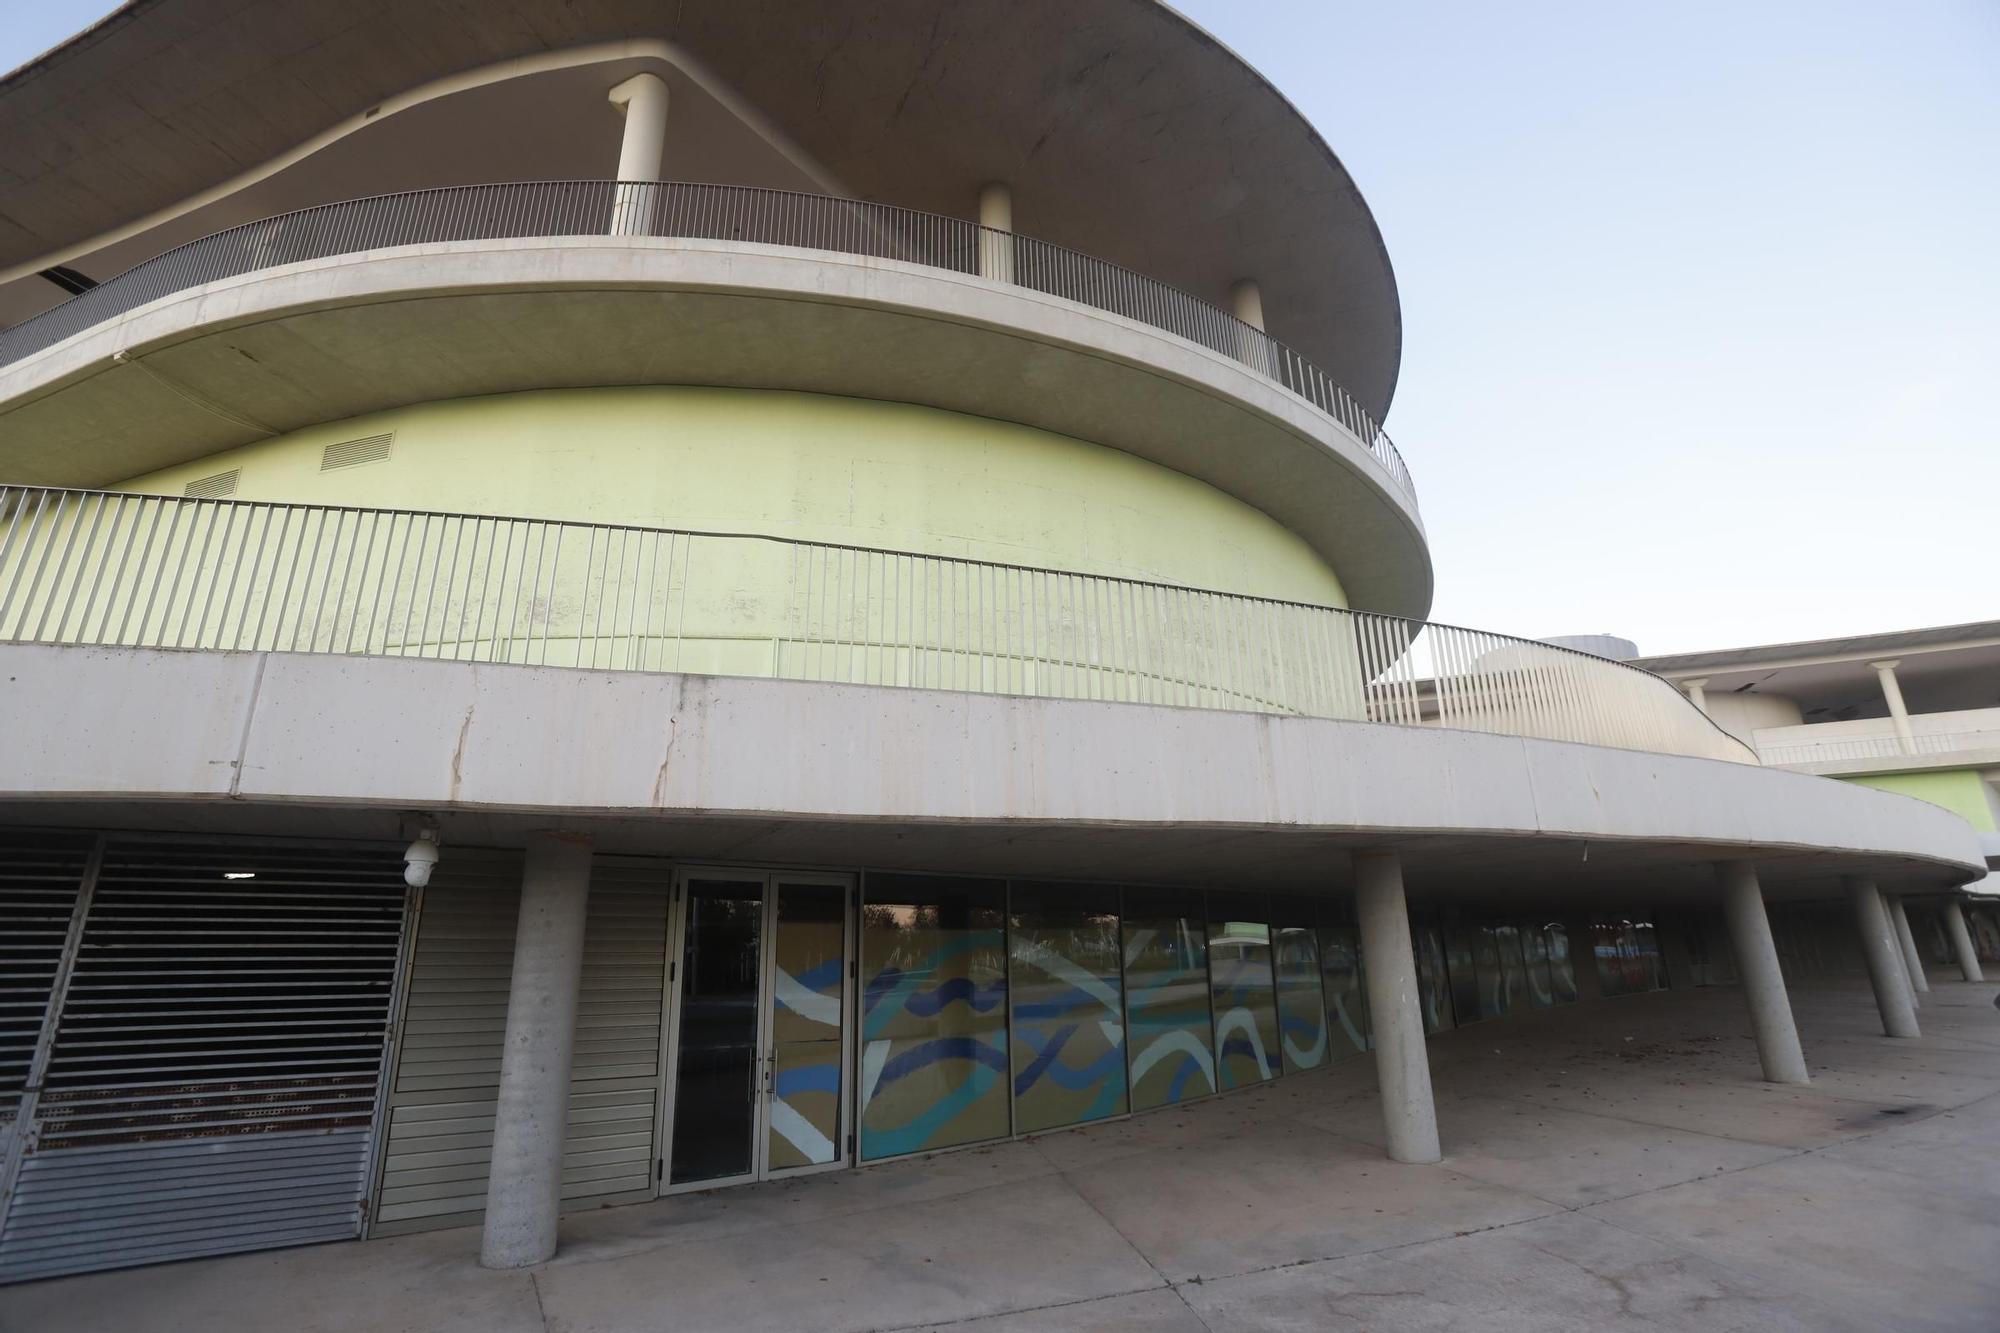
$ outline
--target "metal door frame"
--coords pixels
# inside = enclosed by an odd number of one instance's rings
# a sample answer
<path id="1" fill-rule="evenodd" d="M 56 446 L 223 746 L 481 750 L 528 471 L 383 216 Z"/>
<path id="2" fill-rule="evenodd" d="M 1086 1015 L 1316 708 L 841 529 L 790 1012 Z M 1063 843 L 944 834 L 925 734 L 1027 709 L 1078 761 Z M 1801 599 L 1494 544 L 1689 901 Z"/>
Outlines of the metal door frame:
<path id="1" fill-rule="evenodd" d="M 667 937 L 667 983 L 664 989 L 663 1042 L 657 1135 L 656 1197 L 820 1173 L 853 1165 L 855 1153 L 853 1054 L 857 1019 L 855 938 L 857 915 L 857 876 L 850 872 L 711 865 L 685 865 L 674 868 Z M 676 1184 L 670 1178 L 682 1025 L 680 965 L 684 957 L 691 881 L 699 879 L 759 885 L 761 905 L 755 1034 L 750 1169 L 734 1175 Z M 843 1122 L 834 1161 L 772 1170 L 769 1165 L 769 1107 L 774 1095 L 774 1045 L 775 949 L 779 887 L 784 884 L 833 886 L 843 890 L 842 948 L 846 965 L 841 988 L 842 1018 L 840 1064 L 842 1087 L 839 1102 Z"/>

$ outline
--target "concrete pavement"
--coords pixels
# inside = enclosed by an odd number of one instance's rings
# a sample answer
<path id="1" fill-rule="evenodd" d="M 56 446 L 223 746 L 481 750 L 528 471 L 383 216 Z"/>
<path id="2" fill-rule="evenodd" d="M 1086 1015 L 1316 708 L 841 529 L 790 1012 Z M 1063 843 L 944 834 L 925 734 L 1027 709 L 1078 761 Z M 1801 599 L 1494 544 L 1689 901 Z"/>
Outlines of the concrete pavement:
<path id="1" fill-rule="evenodd" d="M 1917 1041 L 1886 1040 L 1865 988 L 1801 990 L 1793 996 L 1813 1080 L 1808 1088 L 1761 1083 L 1740 993 L 1732 989 L 1633 997 L 1445 1034 L 1432 1043 L 1444 1164 L 1406 1167 L 1385 1160 L 1369 1061 L 1173 1111 L 925 1160 L 602 1211 L 564 1221 L 561 1255 L 538 1269 L 495 1274 L 477 1268 L 478 1232 L 465 1230 L 177 1264 L 0 1289 L 0 1329 L 15 1330 L 254 1330 L 610 1333 L 626 1330 L 1049 1330 L 1596 1329 L 1621 1320 L 1672 1329 L 1993 1329 L 2000 1312 L 2000 986 L 1937 983 Z"/>

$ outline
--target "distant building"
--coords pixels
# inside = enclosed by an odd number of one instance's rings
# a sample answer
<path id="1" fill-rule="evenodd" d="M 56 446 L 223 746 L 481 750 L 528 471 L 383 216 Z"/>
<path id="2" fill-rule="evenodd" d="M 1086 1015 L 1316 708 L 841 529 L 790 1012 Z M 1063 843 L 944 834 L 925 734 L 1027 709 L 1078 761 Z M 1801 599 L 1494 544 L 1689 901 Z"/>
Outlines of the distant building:
<path id="1" fill-rule="evenodd" d="M 2000 622 L 1980 622 L 1841 638 L 1635 658 L 1634 663 L 1675 683 L 1721 727 L 1753 747 L 1764 765 L 1832 777 L 1929 801 L 1961 816 L 1976 830 L 1989 868 L 2000 869 Z M 1985 905 L 1972 913 L 1983 954 L 2000 954 L 2000 911 Z M 1922 913 L 1919 941 L 1936 961 L 1946 961 L 1946 932 L 1930 913 Z M 1975 892 L 2000 893 L 2000 878 L 1974 886 Z"/>

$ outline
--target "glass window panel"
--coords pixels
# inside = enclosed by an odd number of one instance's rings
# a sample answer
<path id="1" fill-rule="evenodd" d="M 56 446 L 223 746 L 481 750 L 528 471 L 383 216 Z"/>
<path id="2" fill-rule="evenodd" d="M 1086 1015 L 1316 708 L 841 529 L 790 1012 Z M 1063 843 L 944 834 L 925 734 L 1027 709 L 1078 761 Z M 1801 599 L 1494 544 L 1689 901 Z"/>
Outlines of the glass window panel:
<path id="1" fill-rule="evenodd" d="M 1442 932 L 1433 922 L 1413 923 L 1413 945 L 1417 966 L 1419 995 L 1427 1033 L 1436 1033 L 1454 1026 L 1447 981 L 1447 972 Z M 1365 981 L 1365 972 L 1359 979 Z"/>
<path id="2" fill-rule="evenodd" d="M 1556 1002 L 1551 982 L 1548 951 L 1548 938 L 1538 922 L 1521 925 L 1519 933 L 1525 965 L 1528 1000 L 1534 1008 L 1552 1007 Z"/>
<path id="3" fill-rule="evenodd" d="M 1500 1013 L 1517 1013 L 1527 1009 L 1531 1004 L 1520 929 L 1514 924 L 1503 924 L 1493 927 L 1493 935 L 1498 955 L 1501 979 Z"/>
<path id="4" fill-rule="evenodd" d="M 1491 925 L 1479 925 L 1473 933 L 1478 994 L 1479 1015 L 1483 1020 L 1497 1017 L 1506 1013 L 1505 982 L 1500 964 L 1499 950 L 1495 928 Z"/>
<path id="5" fill-rule="evenodd" d="M 1622 927 L 1617 923 L 1596 919 L 1591 926 L 1593 954 L 1600 982 L 1601 993 L 1606 997 L 1614 997 L 1628 993 L 1622 942 Z"/>
<path id="6" fill-rule="evenodd" d="M 844 1104 L 842 1033 L 846 956 L 846 885 L 789 882 L 777 882 L 772 1009 L 773 1082 L 767 1129 L 768 1166 L 774 1170 L 831 1163 L 839 1158 Z"/>
<path id="7" fill-rule="evenodd" d="M 1223 1091 L 1254 1084 L 1275 1077 L 1282 1069 L 1274 988 L 1271 935 L 1263 899 L 1212 895 L 1210 901 L 1209 961 L 1215 1025 L 1218 1082 Z"/>
<path id="8" fill-rule="evenodd" d="M 679 1025 L 669 1182 L 676 1184 L 733 1177 L 752 1171 L 758 1072 L 757 1042 L 764 889 L 762 881 L 697 880 L 689 881 L 680 975 Z"/>
<path id="9" fill-rule="evenodd" d="M 1631 930 L 1636 988 L 1645 991 L 1665 989 L 1664 971 L 1657 932 L 1651 920 L 1634 921 Z"/>
<path id="10" fill-rule="evenodd" d="M 870 875 L 862 922 L 861 1156 L 872 1159 L 1000 1137 L 1009 1132 L 1004 882 L 906 875 Z"/>
<path id="11" fill-rule="evenodd" d="M 1276 926 L 1274 944 L 1280 1045 L 1285 1072 L 1297 1072 L 1322 1066 L 1329 1061 L 1329 1041 L 1318 951 L 1313 929 L 1302 925 Z"/>
<path id="12" fill-rule="evenodd" d="M 1320 927 L 1321 962 L 1331 1037 L 1342 1054 L 1369 1050 L 1369 1018 L 1357 931 L 1353 925 L 1329 925 Z"/>
<path id="13" fill-rule="evenodd" d="M 1550 923 L 1543 928 L 1546 938 L 1552 990 L 1557 1003 L 1570 1003 L 1578 1000 L 1578 994 L 1568 932 L 1562 923 Z"/>
<path id="14" fill-rule="evenodd" d="M 1459 1025 L 1477 1021 L 1481 1016 L 1477 970 L 1474 962 L 1475 934 L 1472 928 L 1454 915 L 1446 919 L 1443 932 L 1447 964 L 1447 975 L 1454 1014 Z"/>
<path id="15" fill-rule="evenodd" d="M 1116 890 L 1098 886 L 1016 883 L 1012 888 L 1009 934 L 1012 1072 L 1015 1132 L 1028 1132 L 1099 1119 L 1126 1111 L 1127 1085 Z"/>
<path id="16" fill-rule="evenodd" d="M 1133 1109 L 1149 1109 L 1217 1091 L 1210 1008 L 1206 924 L 1200 895 L 1128 889 L 1122 926 L 1126 995 L 1130 1093 Z"/>

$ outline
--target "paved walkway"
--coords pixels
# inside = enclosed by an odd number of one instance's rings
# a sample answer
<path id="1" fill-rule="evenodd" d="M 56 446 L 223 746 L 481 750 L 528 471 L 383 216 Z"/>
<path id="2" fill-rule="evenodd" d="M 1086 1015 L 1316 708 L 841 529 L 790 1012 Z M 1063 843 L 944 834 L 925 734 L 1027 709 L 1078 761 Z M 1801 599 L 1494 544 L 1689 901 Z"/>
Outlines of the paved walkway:
<path id="1" fill-rule="evenodd" d="M 1993 986 L 1939 981 L 1923 1008 L 1921 1041 L 1884 1040 L 1864 989 L 1803 991 L 1794 997 L 1815 1082 L 1805 1091 L 1762 1084 L 1735 990 L 1636 997 L 1449 1034 L 1433 1045 L 1447 1163 L 1426 1169 L 1384 1161 L 1366 1062 L 1189 1108 L 922 1161 L 609 1210 L 566 1222 L 563 1256 L 535 1272 L 482 1273 L 470 1230 L 187 1263 L 0 1289 L 0 1328 L 13 1331 L 475 1330 L 479 1333 L 944 1328 L 974 1333 L 1081 1330 L 1599 1329 L 1622 1318 L 1666 1329 L 2000 1329 L 2000 1018 Z"/>

